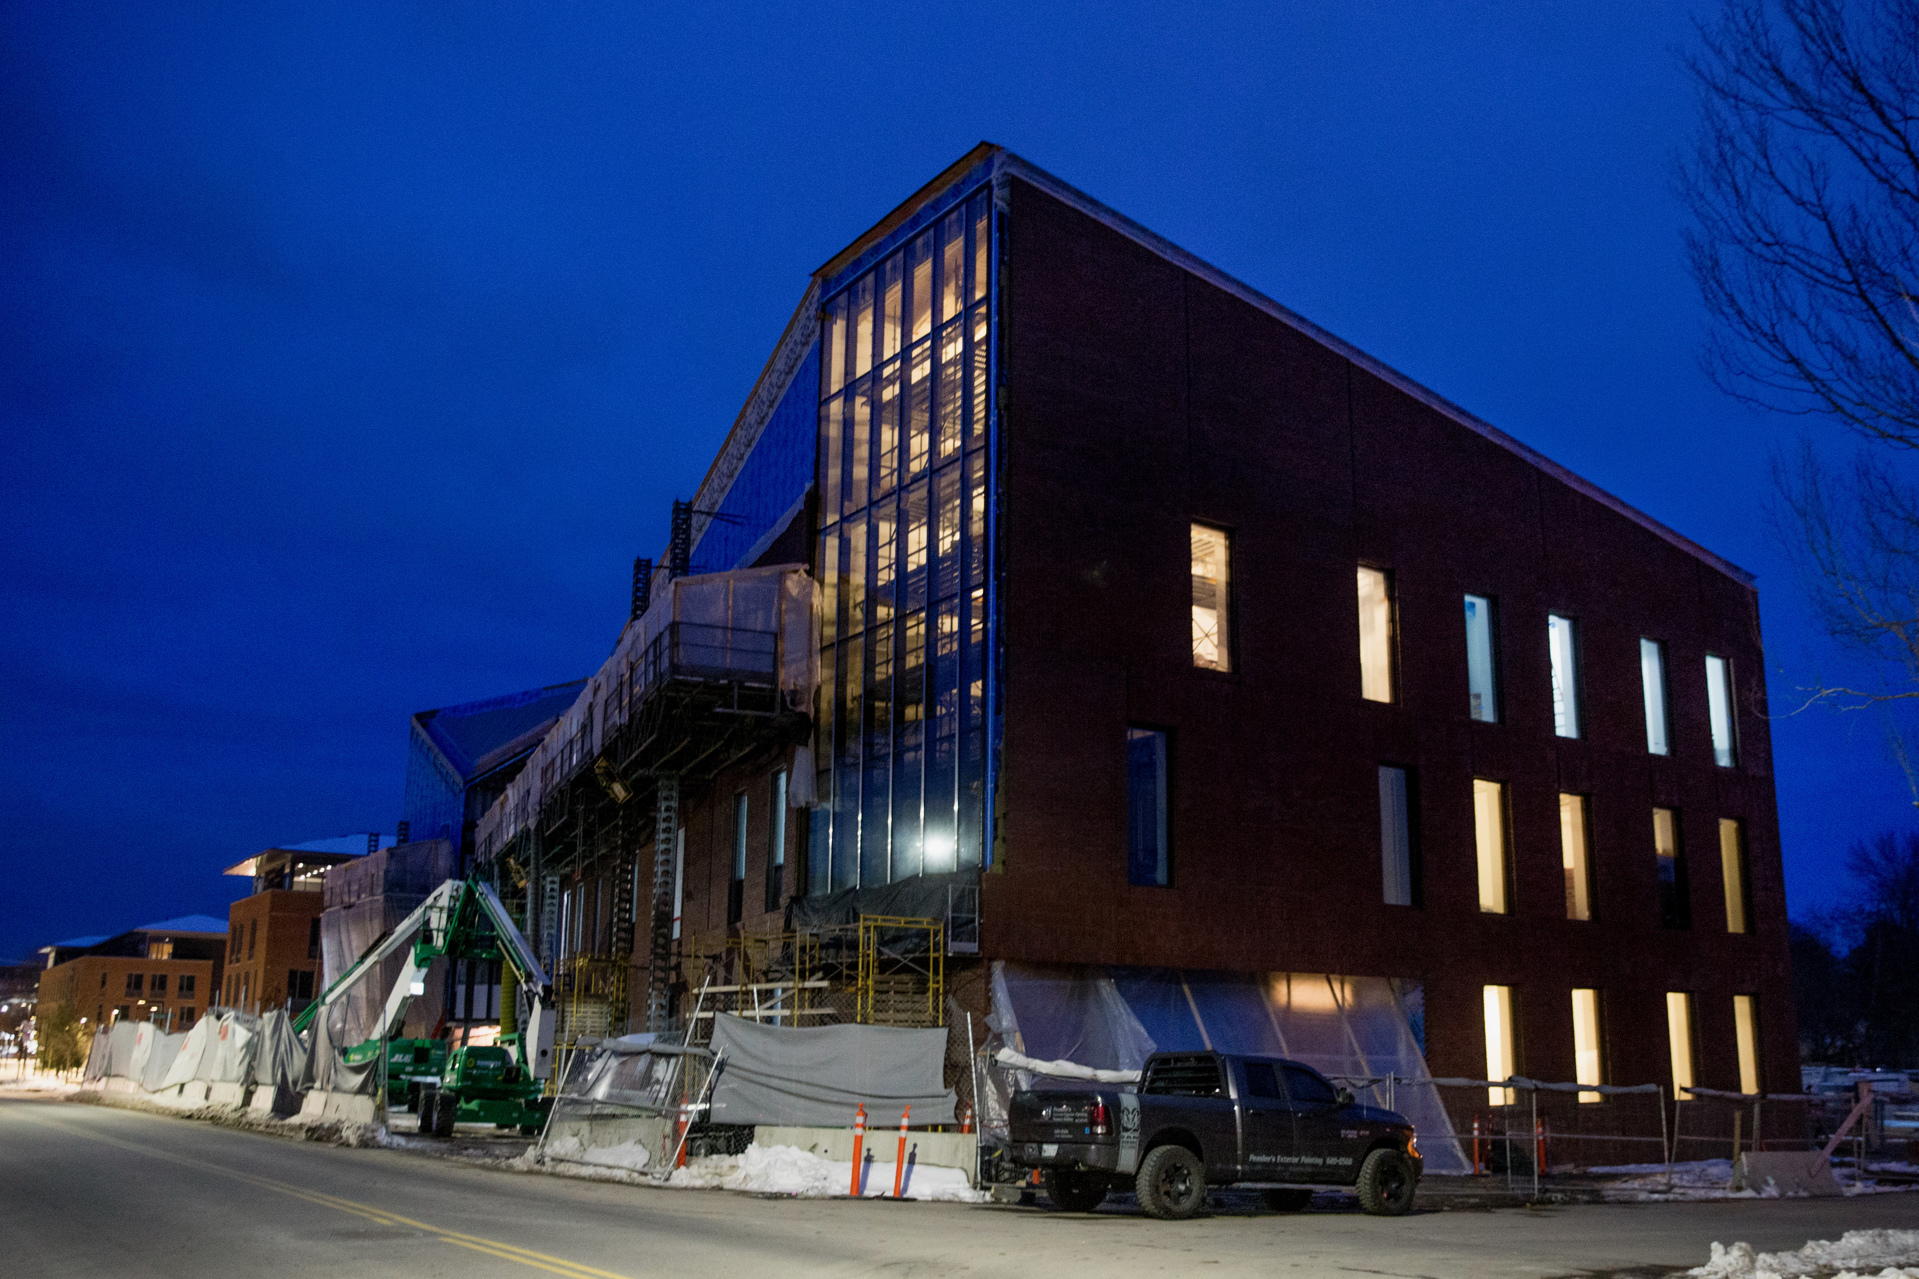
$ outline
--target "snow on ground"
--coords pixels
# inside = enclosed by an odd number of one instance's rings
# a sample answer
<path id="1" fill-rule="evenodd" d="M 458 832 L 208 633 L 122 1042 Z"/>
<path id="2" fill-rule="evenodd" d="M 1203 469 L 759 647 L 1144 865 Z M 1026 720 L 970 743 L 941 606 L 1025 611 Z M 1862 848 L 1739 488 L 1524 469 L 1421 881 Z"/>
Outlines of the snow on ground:
<path id="1" fill-rule="evenodd" d="M 651 1159 L 651 1152 L 644 1143 L 630 1142 L 612 1146 L 585 1146 L 577 1136 L 568 1135 L 548 1142 L 542 1153 L 546 1158 L 638 1172 L 646 1168 Z"/>
<path id="2" fill-rule="evenodd" d="M 1814 1240 L 1797 1250 L 1774 1253 L 1757 1253 L 1749 1243 L 1737 1242 L 1729 1246 L 1713 1241 L 1709 1263 L 1686 1272 L 1697 1279 L 1765 1279 L 1770 1276 L 1789 1279 L 1800 1276 L 1834 1274 L 1836 1279 L 1865 1279 L 1876 1274 L 1876 1279 L 1919 1279 L 1919 1230 L 1881 1230 L 1847 1231 L 1838 1241 Z"/>
<path id="3" fill-rule="evenodd" d="M 714 1156 L 689 1160 L 686 1167 L 675 1169 L 666 1184 L 677 1187 L 713 1188 L 808 1197 L 844 1196 L 850 1194 L 853 1166 L 850 1161 L 835 1161 L 789 1146 L 760 1147 L 756 1142 L 738 1156 Z M 963 1170 L 908 1163 L 902 1198 L 959 1202 L 984 1202 L 988 1196 L 971 1188 Z M 870 1161 L 865 1166 L 861 1194 L 867 1197 L 891 1197 L 895 1164 Z"/>
<path id="4" fill-rule="evenodd" d="M 80 1088 L 79 1072 L 50 1072 L 22 1062 L 0 1063 L 0 1090 L 27 1090 L 45 1093 L 72 1093 Z"/>

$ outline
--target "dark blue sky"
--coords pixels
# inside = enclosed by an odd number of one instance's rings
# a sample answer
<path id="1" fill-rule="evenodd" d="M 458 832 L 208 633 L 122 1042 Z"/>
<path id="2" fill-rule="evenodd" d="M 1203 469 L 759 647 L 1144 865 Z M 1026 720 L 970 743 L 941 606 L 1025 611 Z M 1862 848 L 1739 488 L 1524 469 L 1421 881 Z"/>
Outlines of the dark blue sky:
<path id="1" fill-rule="evenodd" d="M 217 871 L 263 846 L 395 824 L 409 713 L 589 673 L 623 621 L 631 558 L 664 542 L 669 500 L 691 494 L 816 266 L 981 138 L 1000 142 L 1397 367 L 1760 576 L 1775 705 L 1817 675 L 1856 670 L 1819 635 L 1760 517 L 1768 453 L 1801 425 L 1752 415 L 1715 392 L 1693 363 L 1702 314 L 1684 268 L 1668 167 L 1691 129 L 1692 100 L 1674 51 L 1689 35 L 1685 5 L 1475 5 L 1207 6 L 1203 23 L 1161 5 L 716 6 L 664 14 L 626 5 L 9 5 L 0 24 L 0 859 L 0 954 L 186 912 L 218 913 L 247 886 Z M 1830 893 L 1839 856 L 1854 839 L 1912 819 L 1911 798 L 1874 722 L 1815 712 L 1773 724 L 1789 886 L 1796 911 Z"/>

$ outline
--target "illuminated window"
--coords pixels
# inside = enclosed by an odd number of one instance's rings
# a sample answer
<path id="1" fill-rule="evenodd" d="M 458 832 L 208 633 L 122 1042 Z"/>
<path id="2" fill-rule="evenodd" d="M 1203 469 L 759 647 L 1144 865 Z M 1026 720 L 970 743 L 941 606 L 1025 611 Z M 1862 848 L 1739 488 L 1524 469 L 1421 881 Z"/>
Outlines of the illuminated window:
<path id="1" fill-rule="evenodd" d="M 1506 829 L 1504 787 L 1502 783 L 1474 778 L 1473 795 L 1479 900 L 1480 910 L 1490 913 L 1508 913 Z"/>
<path id="2" fill-rule="evenodd" d="M 1467 594 L 1464 598 L 1469 692 L 1469 714 L 1472 719 L 1489 723 L 1499 721 L 1492 619 L 1492 601 L 1486 597 Z"/>
<path id="3" fill-rule="evenodd" d="M 1736 765 L 1736 732 L 1730 663 L 1724 658 L 1708 655 L 1705 660 L 1706 666 L 1709 714 L 1714 757 L 1717 765 L 1730 768 Z"/>
<path id="4" fill-rule="evenodd" d="M 1719 834 L 1727 929 L 1728 933 L 1745 933 L 1749 931 L 1749 919 L 1746 859 L 1742 827 L 1738 820 L 1722 818 L 1719 822 Z"/>
<path id="5" fill-rule="evenodd" d="M 1591 916 L 1591 875 L 1588 852 L 1588 824 L 1585 798 L 1579 795 L 1562 793 L 1559 797 L 1560 828 L 1567 918 L 1573 920 L 1589 920 Z"/>
<path id="6" fill-rule="evenodd" d="M 1190 530 L 1192 604 L 1191 619 L 1193 661 L 1197 668 L 1230 671 L 1229 560 L 1228 537 L 1223 531 L 1194 523 Z"/>
<path id="7" fill-rule="evenodd" d="M 1516 1032 L 1511 987 L 1488 985 L 1483 988 L 1486 1052 L 1486 1079 L 1491 1080 L 1506 1080 L 1518 1074 L 1516 1059 Z M 1488 1105 L 1503 1106 L 1514 1104 L 1516 1090 L 1506 1087 L 1491 1087 L 1488 1091 Z"/>
<path id="8" fill-rule="evenodd" d="M 1669 715 L 1667 702 L 1664 649 L 1658 641 L 1642 638 L 1639 645 L 1648 752 L 1663 756 L 1669 754 Z"/>
<path id="9" fill-rule="evenodd" d="M 1571 991 L 1574 1038 L 1575 1082 L 1584 1085 L 1600 1085 L 1605 1083 L 1601 1045 L 1600 1004 L 1598 990 L 1576 988 Z M 1600 1103 L 1604 1095 L 1596 1091 L 1582 1091 L 1577 1095 L 1580 1103 Z"/>
<path id="10" fill-rule="evenodd" d="M 1694 1052 L 1692 996 L 1685 992 L 1667 992 L 1666 999 L 1672 1079 L 1675 1099 L 1689 1092 L 1694 1082 Z"/>
<path id="11" fill-rule="evenodd" d="M 1762 1091 L 1760 1078 L 1757 997 L 1752 995 L 1736 995 L 1733 999 L 1737 1055 L 1740 1079 L 1740 1092 L 1750 1095 L 1758 1094 Z"/>
<path id="12" fill-rule="evenodd" d="M 1549 619 L 1549 649 L 1555 734 L 1561 737 L 1574 738 L 1580 737 L 1580 714 L 1578 698 L 1576 624 L 1570 619 L 1550 614 Z"/>
<path id="13" fill-rule="evenodd" d="M 1381 830 L 1383 899 L 1386 904 L 1411 906 L 1415 904 L 1415 889 L 1408 770 L 1401 768 L 1381 765 L 1378 770 Z"/>
<path id="14" fill-rule="evenodd" d="M 1393 610 L 1389 578 L 1384 571 L 1363 567 L 1357 568 L 1357 582 L 1362 696 L 1367 700 L 1389 702 L 1394 700 L 1392 669 Z"/>
<path id="15" fill-rule="evenodd" d="M 785 864 L 786 824 L 788 801 L 788 772 L 783 769 L 776 771 L 771 780 L 769 802 L 768 857 L 765 905 L 767 912 L 780 909 L 783 886 L 783 872 Z"/>

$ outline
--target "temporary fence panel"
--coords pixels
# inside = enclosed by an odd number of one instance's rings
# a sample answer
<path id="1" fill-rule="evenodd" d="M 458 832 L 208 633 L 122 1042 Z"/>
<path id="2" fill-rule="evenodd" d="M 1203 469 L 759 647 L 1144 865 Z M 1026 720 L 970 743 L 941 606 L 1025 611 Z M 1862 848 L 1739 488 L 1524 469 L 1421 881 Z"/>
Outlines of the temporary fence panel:
<path id="1" fill-rule="evenodd" d="M 710 1120 L 720 1124 L 842 1127 L 851 1123 L 857 1107 L 864 1105 L 870 1115 L 894 1115 L 910 1106 L 918 1123 L 946 1124 L 955 1122 L 956 1094 L 942 1084 L 947 1031 L 859 1025 L 796 1027 L 764 1025 L 726 1014 L 715 1018 L 712 1044 L 725 1059 L 713 1089 Z"/>
<path id="2" fill-rule="evenodd" d="M 169 1071 L 189 1032 L 170 1034 L 163 1032 L 156 1034 L 143 1076 L 139 1082 L 147 1092 L 157 1091 L 163 1087 Z"/>
<path id="3" fill-rule="evenodd" d="M 1137 968 L 1074 968 L 995 962 L 993 969 L 994 1012 L 988 1021 L 1003 1042 L 1031 1059 L 1061 1059 L 1102 1070 L 1137 1071 L 1153 1051 L 1211 1051 L 1295 1059 L 1350 1085 L 1363 1101 L 1402 1112 L 1417 1128 L 1428 1172 L 1464 1173 L 1470 1166 L 1457 1141 L 1450 1117 L 1430 1088 L 1400 1088 L 1430 1078 L 1423 1056 L 1390 979 L 1290 973 L 1248 974 Z M 981 1117 L 989 1132 L 1003 1137 L 1003 1097 L 982 1095 Z M 1039 1088 L 1076 1086 L 1070 1081 L 1027 1075 L 1016 1082 Z"/>
<path id="4" fill-rule="evenodd" d="M 307 1046 L 293 1030 L 291 1019 L 284 1010 L 275 1010 L 263 1016 L 252 1056 L 251 1081 L 257 1085 L 294 1089 L 304 1071 L 307 1058 Z"/>

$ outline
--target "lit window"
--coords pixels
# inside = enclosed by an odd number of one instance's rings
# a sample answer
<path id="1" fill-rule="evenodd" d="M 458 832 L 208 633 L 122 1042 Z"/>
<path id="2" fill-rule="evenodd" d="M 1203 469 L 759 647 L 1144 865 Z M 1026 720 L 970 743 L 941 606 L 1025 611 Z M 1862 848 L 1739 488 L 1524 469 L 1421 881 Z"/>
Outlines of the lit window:
<path id="1" fill-rule="evenodd" d="M 1575 988 L 1572 992 L 1572 1006 L 1574 1035 L 1575 1081 L 1583 1085 L 1600 1085 L 1604 1083 L 1601 1043 L 1599 998 L 1597 990 Z M 1604 1095 L 1596 1091 L 1582 1091 L 1577 1095 L 1580 1103 L 1599 1103 Z"/>
<path id="2" fill-rule="evenodd" d="M 1692 996 L 1685 992 L 1667 992 L 1666 999 L 1672 1079 L 1675 1098 L 1683 1099 L 1680 1094 L 1689 1093 L 1694 1081 L 1694 1054 L 1692 1006 Z"/>
<path id="3" fill-rule="evenodd" d="M 1229 554 L 1227 533 L 1197 523 L 1190 528 L 1192 645 L 1194 665 L 1199 668 L 1230 671 Z"/>
<path id="4" fill-rule="evenodd" d="M 1556 734 L 1561 737 L 1576 738 L 1580 736 L 1580 725 L 1577 684 L 1575 623 L 1570 619 L 1550 614 L 1549 619 L 1549 645 L 1554 724 Z"/>
<path id="5" fill-rule="evenodd" d="M 1588 827 L 1585 797 L 1580 795 L 1562 793 L 1559 797 L 1560 824 L 1567 919 L 1588 921 L 1591 917 L 1591 878 L 1588 851 Z"/>
<path id="6" fill-rule="evenodd" d="M 1498 708 L 1492 624 L 1492 602 L 1486 597 L 1468 595 L 1464 596 L 1469 692 L 1469 714 L 1472 719 L 1484 722 L 1498 722 Z"/>
<path id="7" fill-rule="evenodd" d="M 1480 910 L 1491 913 L 1506 913 L 1508 909 L 1504 785 L 1498 782 L 1474 779 L 1473 794 L 1479 898 Z"/>
<path id="8" fill-rule="evenodd" d="M 1483 988 L 1486 1052 L 1486 1079 L 1503 1080 L 1511 1078 L 1518 1073 L 1516 1062 L 1516 1040 L 1511 987 L 1488 985 Z M 1489 1087 L 1488 1104 L 1494 1106 L 1512 1105 L 1515 1100 L 1515 1090 L 1507 1087 Z"/>
<path id="9" fill-rule="evenodd" d="M 1736 728 L 1732 701 L 1730 664 L 1724 658 L 1708 655 L 1706 661 L 1708 701 L 1712 741 L 1715 761 L 1721 767 L 1734 767 L 1736 763 Z"/>
<path id="10" fill-rule="evenodd" d="M 1727 929 L 1728 933 L 1745 933 L 1749 931 L 1746 861 L 1742 827 L 1736 819 L 1720 819 L 1719 834 Z"/>
<path id="11" fill-rule="evenodd" d="M 1663 756 L 1669 754 L 1669 718 L 1667 702 L 1663 645 L 1653 639 L 1640 638 L 1640 656 L 1648 751 L 1652 754 Z"/>
<path id="12" fill-rule="evenodd" d="M 1381 829 L 1383 899 L 1386 904 L 1410 906 L 1414 904 L 1413 864 L 1407 769 L 1381 765 L 1378 770 Z"/>
<path id="13" fill-rule="evenodd" d="M 1167 734 L 1159 731 L 1129 727 L 1127 733 L 1128 826 L 1128 882 L 1138 886 L 1164 886 L 1170 882 L 1170 869 L 1167 806 Z"/>
<path id="14" fill-rule="evenodd" d="M 1381 570 L 1359 567 L 1357 577 L 1362 695 L 1365 699 L 1381 702 L 1393 702 L 1392 659 L 1392 640 L 1393 622 L 1390 584 L 1387 574 Z"/>
<path id="15" fill-rule="evenodd" d="M 1741 1093 L 1755 1095 L 1761 1092 L 1759 1064 L 1757 997 L 1752 995 L 1735 995 L 1734 999 L 1735 1029 Z"/>
<path id="16" fill-rule="evenodd" d="M 774 911 L 780 908 L 783 889 L 783 873 L 785 862 L 786 828 L 788 801 L 788 772 L 782 769 L 775 773 L 771 781 L 769 804 L 768 865 L 765 906 L 766 911 Z"/>
<path id="17" fill-rule="evenodd" d="M 1661 928 L 1684 929 L 1690 926 L 1689 894 L 1683 851 L 1680 845 L 1675 811 L 1656 807 L 1653 811 L 1657 878 Z"/>

